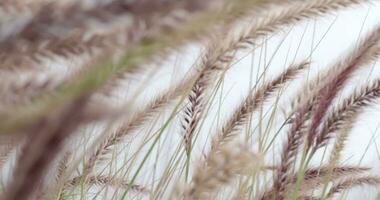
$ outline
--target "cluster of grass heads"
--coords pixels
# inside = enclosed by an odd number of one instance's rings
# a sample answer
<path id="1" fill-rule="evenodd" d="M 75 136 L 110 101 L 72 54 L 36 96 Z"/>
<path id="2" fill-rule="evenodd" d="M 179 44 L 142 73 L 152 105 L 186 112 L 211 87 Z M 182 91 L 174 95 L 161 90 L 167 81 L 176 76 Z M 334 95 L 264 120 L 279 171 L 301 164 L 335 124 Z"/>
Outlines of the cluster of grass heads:
<path id="1" fill-rule="evenodd" d="M 380 176 L 370 173 L 371 166 L 343 164 L 341 155 L 353 127 L 366 107 L 375 104 L 380 94 L 380 79 L 376 78 L 342 98 L 340 94 L 353 76 L 362 69 L 374 64 L 380 55 L 380 26 L 373 27 L 336 61 L 302 84 L 281 113 L 279 103 L 289 84 L 300 82 L 299 77 L 309 74 L 313 59 L 312 55 L 282 65 L 282 71 L 273 75 L 266 73 L 272 59 L 265 64 L 263 72 L 257 72 L 256 83 L 251 79 L 246 95 L 236 107 L 227 105 L 228 115 L 222 115 L 225 76 L 239 63 L 238 54 L 248 50 L 266 51 L 266 44 L 274 35 L 303 21 L 325 16 L 343 9 L 367 5 L 371 0 L 296 0 L 292 1 L 260 0 L 209 1 L 195 0 L 164 0 L 56 1 L 50 0 L 26 1 L 0 1 L 0 56 L 0 133 L 1 199 L 14 200 L 35 199 L 266 199 L 329 199 L 343 196 L 346 191 L 358 186 L 380 186 Z M 162 61 L 174 54 L 191 49 L 193 45 L 201 46 L 200 55 L 183 75 L 173 72 L 172 76 L 178 76 L 158 92 L 148 88 L 148 84 L 158 84 L 171 74 L 163 74 L 158 81 L 153 79 L 167 64 Z M 315 158 L 320 160 L 319 166 L 312 163 Z M 153 98 L 145 96 L 156 92 Z M 321 160 L 318 155 L 321 151 L 324 155 Z M 128 96 L 117 95 L 121 91 Z"/>

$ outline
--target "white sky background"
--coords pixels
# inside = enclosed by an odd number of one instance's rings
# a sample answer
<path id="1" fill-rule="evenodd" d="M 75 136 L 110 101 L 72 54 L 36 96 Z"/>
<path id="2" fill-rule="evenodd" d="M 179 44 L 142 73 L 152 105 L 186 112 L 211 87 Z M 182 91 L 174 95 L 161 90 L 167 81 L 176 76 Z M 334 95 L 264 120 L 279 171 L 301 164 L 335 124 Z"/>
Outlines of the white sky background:
<path id="1" fill-rule="evenodd" d="M 284 30 L 268 40 L 264 48 L 258 48 L 254 52 L 247 50 L 240 52 L 238 57 L 242 58 L 228 72 L 225 78 L 222 92 L 218 91 L 217 98 L 223 97 L 222 104 L 215 102 L 204 123 L 195 147 L 195 155 L 191 158 L 194 162 L 198 159 L 205 146 L 209 141 L 208 135 L 215 132 L 215 119 L 219 112 L 221 119 L 226 118 L 247 94 L 251 81 L 255 81 L 258 74 L 262 74 L 264 66 L 268 66 L 265 79 L 268 80 L 294 61 L 301 61 L 309 56 L 311 49 L 315 49 L 311 56 L 312 64 L 309 75 L 311 79 L 318 72 L 333 64 L 355 45 L 359 38 L 366 35 L 371 28 L 380 23 L 380 3 L 369 6 L 361 6 L 314 20 L 309 20 Z M 364 166 L 374 167 L 373 173 L 380 175 L 380 154 L 376 149 L 380 140 L 378 126 L 380 126 L 380 105 L 371 107 L 362 113 L 354 128 L 344 151 L 342 160 L 346 164 L 356 164 L 360 162 Z M 144 90 L 138 90 L 141 96 L 141 102 L 146 102 L 146 99 L 151 98 L 160 93 L 161 90 L 181 79 L 194 62 L 200 52 L 197 46 L 193 46 L 171 57 L 170 61 L 161 63 L 166 66 L 153 77 L 149 76 L 148 82 L 144 82 Z M 152 167 L 156 167 L 158 171 L 166 165 L 156 166 L 152 164 L 157 158 L 163 164 L 170 154 L 165 152 L 173 152 L 181 138 L 180 131 L 181 114 L 168 129 L 164 134 L 165 140 L 160 142 L 160 151 L 153 154 L 149 164 L 145 169 L 146 180 L 139 179 L 137 182 L 149 181 Z M 356 88 L 374 78 L 380 78 L 380 64 L 363 67 L 350 81 L 348 86 L 343 91 L 342 97 L 353 92 L 353 88 Z M 299 88 L 307 78 L 307 73 L 303 73 L 301 77 L 295 80 L 283 93 L 279 102 L 279 109 L 288 109 L 292 94 L 297 94 Z M 366 187 L 364 193 L 358 189 L 350 192 L 349 199 L 374 199 L 377 192 Z M 273 153 L 278 157 L 283 140 L 277 139 Z M 278 126 L 284 118 L 279 110 L 274 127 Z M 126 95 L 135 97 L 133 92 L 128 94 L 121 92 L 121 96 Z M 259 115 L 255 114 L 252 120 L 258 119 Z M 268 105 L 272 105 L 274 99 L 268 101 Z M 218 105 L 221 110 L 217 113 Z M 313 164 L 319 164 L 318 160 Z M 135 137 L 133 144 L 137 141 Z"/>

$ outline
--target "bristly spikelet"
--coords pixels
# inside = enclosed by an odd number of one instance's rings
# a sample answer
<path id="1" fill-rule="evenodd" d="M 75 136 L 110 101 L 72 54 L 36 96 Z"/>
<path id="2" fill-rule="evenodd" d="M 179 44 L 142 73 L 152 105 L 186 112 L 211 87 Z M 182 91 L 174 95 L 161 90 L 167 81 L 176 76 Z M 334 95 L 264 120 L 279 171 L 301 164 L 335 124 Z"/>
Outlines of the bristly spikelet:
<path id="1" fill-rule="evenodd" d="M 366 172 L 370 171 L 370 168 L 354 166 L 345 166 L 333 167 L 331 170 L 329 166 L 322 166 L 320 167 L 310 168 L 305 170 L 303 178 L 303 185 L 299 194 L 299 198 L 303 196 L 305 197 L 309 196 L 311 191 L 317 190 L 324 182 L 323 178 L 327 178 L 327 181 L 335 183 L 338 181 L 346 179 L 347 176 L 352 177 L 357 175 L 361 175 Z M 275 195 L 272 187 L 268 190 L 262 194 L 261 200 L 267 200 L 272 199 Z M 290 192 L 292 188 L 297 181 L 297 172 L 293 176 L 292 174 L 291 182 L 286 189 Z"/>
<path id="2" fill-rule="evenodd" d="M 63 177 L 64 179 L 64 176 L 69 165 L 70 157 L 71 159 L 72 153 L 70 152 L 66 152 L 63 156 L 61 160 L 59 161 L 57 170 L 56 179 L 57 182 L 60 182 Z"/>
<path id="3" fill-rule="evenodd" d="M 135 192 L 144 193 L 149 193 L 149 189 L 143 186 L 135 184 L 131 185 L 128 181 L 120 179 L 116 177 L 112 177 L 99 175 L 97 176 L 90 176 L 85 178 L 81 176 L 73 178 L 66 186 L 66 188 L 69 187 L 77 187 L 84 183 L 84 184 L 95 185 L 102 187 L 104 187 L 108 186 L 123 189 L 128 189 L 128 188 Z"/>
<path id="4" fill-rule="evenodd" d="M 36 78 L 32 78 L 31 80 L 23 81 L 16 81 L 17 79 L 11 75 L 9 76 L 15 78 L 12 80 L 5 78 L 1 81 L 0 94 L 0 110 L 5 110 L 5 107 L 19 103 L 24 102 L 28 102 L 42 93 L 50 90 L 54 88 L 58 84 L 59 80 L 53 78 L 40 81 Z"/>
<path id="5" fill-rule="evenodd" d="M 245 173 L 252 173 L 260 169 L 263 165 L 261 160 L 259 156 L 253 153 L 245 146 L 240 145 L 238 146 L 235 145 L 225 146 L 226 147 L 221 148 L 219 152 L 213 152 L 206 158 L 205 162 L 201 162 L 195 171 L 192 180 L 192 184 L 188 191 L 185 191 L 185 196 L 194 199 L 203 199 L 214 192 L 227 184 L 232 181 L 233 178 L 240 174 Z"/>
<path id="6" fill-rule="evenodd" d="M 229 48 L 235 48 L 233 49 L 243 48 L 249 45 L 255 44 L 258 38 L 263 37 L 280 30 L 284 27 L 298 22 L 303 20 L 325 15 L 327 13 L 334 12 L 340 9 L 349 7 L 363 3 L 369 0 L 312 0 L 303 2 L 299 1 L 285 1 L 287 2 L 282 4 L 279 2 L 281 6 L 273 6 L 273 12 L 262 14 L 262 16 L 258 15 L 258 19 L 254 21 L 253 25 L 243 29 L 241 33 L 235 37 L 232 38 L 230 42 Z"/>
<path id="7" fill-rule="evenodd" d="M 316 144 L 317 144 L 315 148 L 319 148 L 327 144 L 328 140 L 331 136 L 331 132 L 332 133 L 337 131 L 343 127 L 348 124 L 352 124 L 363 109 L 365 107 L 369 105 L 375 101 L 380 97 L 380 80 L 375 80 L 374 82 L 356 91 L 351 95 L 340 103 L 337 108 L 334 109 L 326 119 L 322 125 L 320 131 L 316 140 Z"/>
<path id="8" fill-rule="evenodd" d="M 377 49 L 377 40 L 380 36 L 380 27 L 376 27 L 371 33 L 370 35 L 363 39 L 359 46 L 350 52 L 348 54 L 344 60 L 340 60 L 337 64 L 331 67 L 339 72 L 330 74 L 329 75 L 326 82 L 314 93 L 306 98 L 309 98 L 303 102 L 295 112 L 291 127 L 288 133 L 287 140 L 285 141 L 281 156 L 281 163 L 278 168 L 275 183 L 275 193 L 279 199 L 283 199 L 284 191 L 287 184 L 289 184 L 289 171 L 291 171 L 292 162 L 294 163 L 297 152 L 300 147 L 303 136 L 302 128 L 310 110 L 310 105 L 314 100 L 317 101 L 316 106 L 313 106 L 312 119 L 310 127 L 307 137 L 307 150 L 312 147 L 313 142 L 317 133 L 317 129 L 327 109 L 335 96 L 343 85 L 354 71 L 359 67 L 369 63 L 368 57 L 374 53 L 373 49 Z"/>
<path id="9" fill-rule="evenodd" d="M 191 150 L 192 139 L 196 129 L 199 122 L 206 103 L 204 97 L 209 94 L 209 90 L 221 71 L 226 70 L 233 58 L 232 52 L 227 51 L 223 53 L 223 45 L 217 45 L 218 41 L 223 37 L 217 37 L 205 48 L 207 48 L 206 52 L 201 61 L 199 65 L 195 69 L 200 71 L 188 97 L 189 105 L 185 107 L 184 114 L 184 120 L 182 124 L 183 132 L 183 138 L 187 154 L 189 155 Z"/>
<path id="10" fill-rule="evenodd" d="M 212 148 L 217 148 L 221 144 L 227 141 L 236 134 L 236 133 L 246 121 L 249 115 L 253 112 L 277 89 L 287 82 L 293 79 L 300 73 L 309 66 L 309 62 L 299 62 L 301 63 L 294 64 L 290 66 L 279 75 L 272 80 L 262 86 L 255 91 L 250 91 L 250 93 L 238 108 L 234 111 L 232 115 L 226 122 L 221 129 L 221 130 L 213 141 Z"/>
<path id="11" fill-rule="evenodd" d="M 204 86 L 200 83 L 196 83 L 193 87 L 191 91 L 191 93 L 188 98 L 189 100 L 190 105 L 185 108 L 184 115 L 184 121 L 182 125 L 183 131 L 184 129 L 183 138 L 184 142 L 186 151 L 189 156 L 192 147 L 191 146 L 193 136 L 198 123 L 199 123 L 200 117 L 202 111 L 203 105 L 202 99 L 204 90 Z"/>
<path id="12" fill-rule="evenodd" d="M 349 52 L 344 60 L 341 60 L 336 64 L 332 66 L 332 69 L 337 69 L 338 73 L 330 75 L 328 80 L 318 92 L 317 96 L 318 98 L 316 105 L 313 110 L 313 114 L 310 128 L 307 138 L 307 142 L 308 148 L 310 148 L 317 134 L 317 128 L 319 127 L 323 117 L 324 117 L 326 111 L 335 97 L 346 81 L 350 78 L 351 74 L 355 72 L 358 68 L 366 65 L 371 62 L 374 54 L 377 54 L 378 50 L 378 40 L 380 37 L 380 26 L 376 26 L 370 34 L 361 41 L 357 48 L 355 48 L 350 52 Z"/>
<path id="13" fill-rule="evenodd" d="M 23 27 L 17 37 L 12 38 L 8 41 L 0 43 L 0 48 L 7 48 L 0 55 L 3 59 L 0 68 L 17 68 L 24 67 L 30 69 L 32 66 L 41 65 L 45 59 L 53 59 L 59 57 L 69 58 L 81 55 L 89 55 L 94 56 L 101 52 L 121 50 L 144 37 L 155 32 L 162 27 L 174 26 L 178 22 L 183 21 L 184 17 L 177 14 L 180 10 L 184 12 L 194 9 L 189 4 L 179 3 L 155 3 L 142 1 L 141 3 L 130 3 L 123 1 L 118 0 L 93 7 L 89 9 L 83 7 L 80 2 L 62 4 L 56 3 L 51 3 L 43 6 L 32 20 Z M 124 23 L 119 23 L 115 26 L 115 21 L 124 21 Z M 52 9 L 57 12 L 45 12 Z M 61 28 L 61 31 L 56 31 L 57 28 Z M 149 14 L 146 12 L 150 10 Z"/>
<path id="14" fill-rule="evenodd" d="M 380 184 L 380 177 L 372 176 L 366 176 L 364 177 L 354 178 L 350 178 L 347 180 L 345 180 L 333 185 L 325 197 L 325 198 L 329 199 L 333 197 L 335 195 L 351 188 L 360 186 L 367 185 L 375 187 L 378 187 Z"/>
<path id="15" fill-rule="evenodd" d="M 365 173 L 369 172 L 370 168 L 355 166 L 345 166 L 344 165 L 337 167 L 323 166 L 319 168 L 310 168 L 306 170 L 303 180 L 303 185 L 300 190 L 298 195 L 305 195 L 310 194 L 310 192 L 318 190 L 318 188 L 327 182 L 335 183 L 342 180 L 346 179 L 348 177 L 354 177 L 365 174 Z M 297 180 L 297 175 L 294 175 L 293 183 L 295 184 Z M 293 186 L 289 186 L 290 188 Z M 290 189 L 287 190 L 290 191 Z"/>

